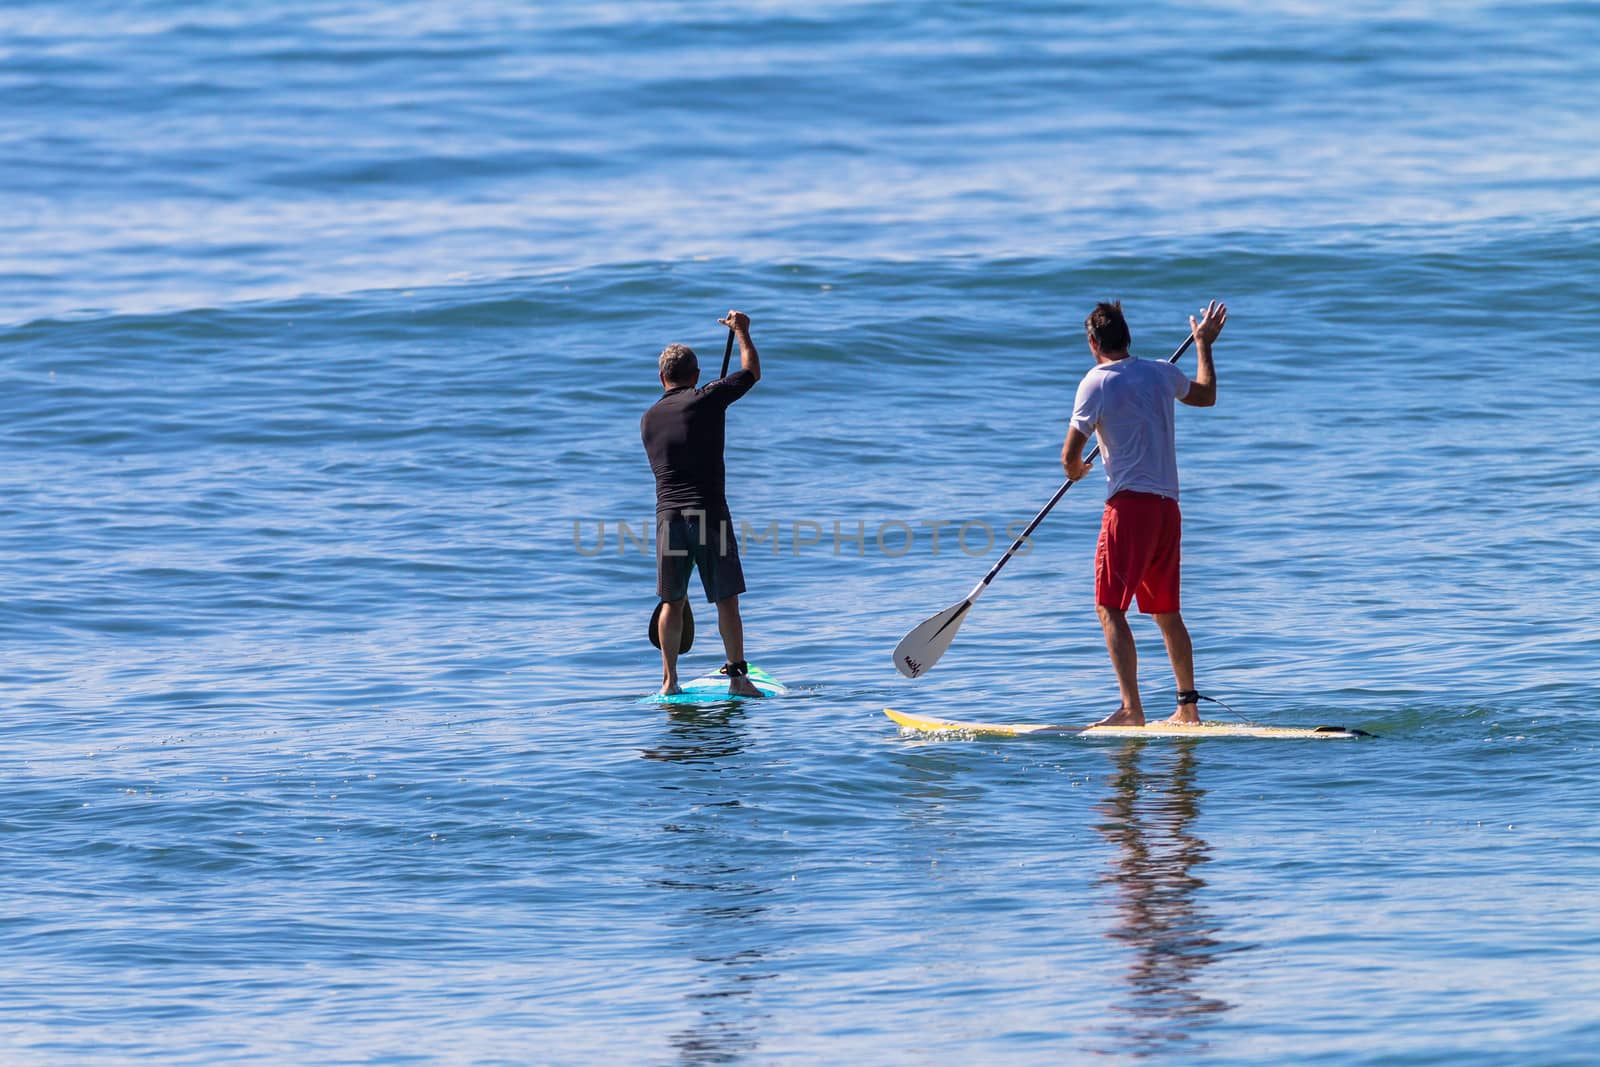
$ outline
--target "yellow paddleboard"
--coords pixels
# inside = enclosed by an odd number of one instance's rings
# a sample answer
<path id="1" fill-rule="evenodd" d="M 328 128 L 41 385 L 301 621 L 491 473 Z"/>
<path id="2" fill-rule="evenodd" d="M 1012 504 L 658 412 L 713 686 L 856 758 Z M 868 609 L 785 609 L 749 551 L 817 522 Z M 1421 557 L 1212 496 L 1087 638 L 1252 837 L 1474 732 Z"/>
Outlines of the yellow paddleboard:
<path id="1" fill-rule="evenodd" d="M 1299 727 L 1263 726 L 1239 723 L 1206 722 L 1196 725 L 1181 725 L 1159 720 L 1140 726 L 1071 726 L 1040 724 L 1006 724 L 956 721 L 936 717 L 911 715 L 885 708 L 885 714 L 904 729 L 921 733 L 973 737 L 1010 737 L 1052 734 L 1097 737 L 1257 738 L 1264 739 L 1342 739 L 1374 736 L 1361 730 L 1339 726 Z"/>

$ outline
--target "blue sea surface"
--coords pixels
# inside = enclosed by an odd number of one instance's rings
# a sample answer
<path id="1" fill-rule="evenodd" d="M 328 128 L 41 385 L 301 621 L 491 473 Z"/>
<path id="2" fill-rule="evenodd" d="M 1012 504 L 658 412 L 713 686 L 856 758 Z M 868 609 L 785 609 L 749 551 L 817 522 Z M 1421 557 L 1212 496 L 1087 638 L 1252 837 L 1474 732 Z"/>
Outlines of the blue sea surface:
<path id="1" fill-rule="evenodd" d="M 1599 320 L 1592 305 L 1600 221 L 1600 10 L 1587 3 L 866 3 L 299 1 L 248 4 L 20 0 L 0 10 L 0 470 L 0 872 L 0 1059 L 7 1064 L 1041 1063 L 1584 1064 L 1600 1046 L 1600 769 Z M 1055 490 L 1088 309 L 1120 297 L 1140 356 L 1170 355 L 1207 299 L 1227 301 L 1216 409 L 1181 409 L 1185 603 L 1202 688 L 1259 723 L 1359 726 L 1377 739 L 1305 742 L 926 739 L 899 734 L 883 707 L 960 719 L 1087 723 L 1118 699 L 1091 600 L 1099 486 L 1075 486 L 972 611 L 948 655 L 916 682 L 896 675 L 889 653 L 906 630 L 962 597 Z M 717 365 L 729 307 L 749 312 L 765 376 L 729 413 L 730 502 L 744 535 L 746 646 L 793 694 L 769 701 L 669 709 L 640 705 L 661 672 L 645 631 L 654 600 L 652 477 L 637 436 L 663 344 L 682 340 Z M 1136 619 L 1146 707 L 1166 708 L 1173 686 L 1155 627 Z M 712 606 L 699 601 L 690 675 L 721 664 Z"/>

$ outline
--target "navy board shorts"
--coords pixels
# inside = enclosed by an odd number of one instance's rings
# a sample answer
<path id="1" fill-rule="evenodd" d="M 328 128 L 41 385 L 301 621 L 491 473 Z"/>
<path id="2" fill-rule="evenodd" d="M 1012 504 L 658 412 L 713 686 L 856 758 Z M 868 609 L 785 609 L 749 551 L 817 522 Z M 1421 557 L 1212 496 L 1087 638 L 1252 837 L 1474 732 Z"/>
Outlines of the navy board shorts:
<path id="1" fill-rule="evenodd" d="M 692 509 L 674 509 L 657 513 L 656 548 L 659 599 L 673 603 L 688 596 L 691 572 L 698 568 L 707 601 L 714 602 L 745 592 L 745 584 L 731 517 Z"/>

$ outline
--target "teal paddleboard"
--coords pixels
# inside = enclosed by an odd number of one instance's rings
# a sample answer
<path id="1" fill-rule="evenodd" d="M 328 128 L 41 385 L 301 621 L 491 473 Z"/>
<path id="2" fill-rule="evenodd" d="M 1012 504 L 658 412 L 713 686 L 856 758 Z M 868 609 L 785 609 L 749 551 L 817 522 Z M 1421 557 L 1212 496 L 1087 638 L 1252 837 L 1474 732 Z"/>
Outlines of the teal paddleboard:
<path id="1" fill-rule="evenodd" d="M 643 704 L 706 704 L 733 700 L 756 699 L 732 695 L 728 691 L 729 680 L 720 669 L 682 683 L 680 693 L 669 695 L 653 693 L 638 701 Z M 761 667 L 750 665 L 748 678 L 764 697 L 785 696 L 790 690 Z"/>

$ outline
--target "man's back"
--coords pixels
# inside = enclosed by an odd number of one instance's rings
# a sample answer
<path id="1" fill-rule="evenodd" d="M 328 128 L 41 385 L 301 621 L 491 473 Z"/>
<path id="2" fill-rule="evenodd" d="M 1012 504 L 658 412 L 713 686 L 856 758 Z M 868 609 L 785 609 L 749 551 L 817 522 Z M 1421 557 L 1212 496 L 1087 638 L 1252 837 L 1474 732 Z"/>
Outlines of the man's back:
<path id="1" fill-rule="evenodd" d="M 1187 375 L 1172 364 L 1142 360 L 1131 356 L 1098 365 L 1089 371 L 1079 385 L 1071 425 L 1086 435 L 1097 434 L 1108 481 L 1107 497 L 1125 490 L 1158 494 L 1176 500 L 1179 495 L 1174 422 L 1174 401 L 1186 395 L 1191 383 Z"/>
<path id="2" fill-rule="evenodd" d="M 701 509 L 711 513 L 726 512 L 724 452 L 726 409 L 755 384 L 755 376 L 743 369 L 699 389 L 687 386 L 668 390 L 641 418 L 641 437 L 656 479 L 658 512 L 675 509 Z"/>

